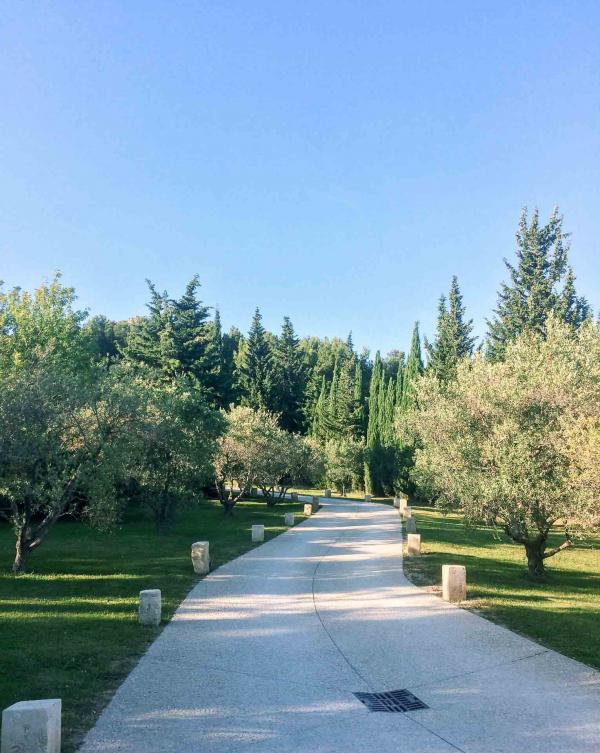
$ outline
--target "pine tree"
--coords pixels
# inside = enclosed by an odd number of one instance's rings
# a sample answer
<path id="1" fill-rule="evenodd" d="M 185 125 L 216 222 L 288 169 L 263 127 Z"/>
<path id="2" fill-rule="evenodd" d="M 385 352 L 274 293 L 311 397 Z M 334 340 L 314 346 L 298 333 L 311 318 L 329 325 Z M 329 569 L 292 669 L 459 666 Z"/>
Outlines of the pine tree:
<path id="1" fill-rule="evenodd" d="M 266 331 L 262 324 L 262 316 L 258 308 L 256 308 L 248 335 L 238 355 L 238 366 L 240 373 L 240 381 L 243 393 L 243 403 L 251 408 L 273 410 L 275 406 L 272 401 L 273 389 L 273 355 Z"/>
<path id="2" fill-rule="evenodd" d="M 304 426 L 302 411 L 302 403 L 304 394 L 306 373 L 301 353 L 299 349 L 299 341 L 295 334 L 291 320 L 288 316 L 284 317 L 281 335 L 276 341 L 273 356 L 275 402 L 277 411 L 280 415 L 280 425 L 285 429 L 292 432 L 300 432 Z"/>
<path id="3" fill-rule="evenodd" d="M 457 277 L 453 276 L 449 297 L 449 308 L 447 308 L 445 296 L 441 296 L 439 301 L 437 327 L 434 343 L 425 342 L 428 358 L 428 368 L 432 370 L 441 381 L 449 381 L 455 376 L 457 364 L 462 358 L 472 355 L 475 339 L 471 334 L 473 326 L 472 320 L 465 321 L 465 312 L 459 287 Z"/>
<path id="4" fill-rule="evenodd" d="M 513 265 L 505 260 L 511 283 L 503 283 L 498 294 L 498 302 L 494 319 L 488 322 L 487 355 L 493 360 L 502 360 L 506 345 L 527 329 L 544 334 L 546 318 L 553 313 L 576 328 L 589 316 L 589 307 L 585 299 L 576 295 L 574 284 L 574 276 L 568 264 L 568 235 L 563 232 L 563 217 L 555 209 L 546 225 L 540 225 L 538 210 L 534 211 L 529 223 L 526 208 L 521 214 L 516 240 L 517 244 L 517 264 Z"/>
<path id="5" fill-rule="evenodd" d="M 423 372 L 423 366 L 418 321 L 414 326 L 411 343 L 411 347 L 403 374 L 402 394 L 400 404 L 401 410 L 406 410 L 412 407 L 414 403 L 414 384 L 417 379 Z"/>

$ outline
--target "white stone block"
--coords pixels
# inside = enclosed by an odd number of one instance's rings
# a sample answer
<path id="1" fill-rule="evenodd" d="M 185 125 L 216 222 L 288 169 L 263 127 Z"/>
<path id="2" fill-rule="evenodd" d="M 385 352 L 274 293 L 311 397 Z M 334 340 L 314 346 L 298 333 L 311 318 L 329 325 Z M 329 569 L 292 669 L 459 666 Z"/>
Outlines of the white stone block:
<path id="1" fill-rule="evenodd" d="M 160 624 L 161 618 L 161 591 L 158 589 L 140 590 L 139 597 L 139 623 L 143 625 L 150 625 L 155 626 Z"/>
<path id="2" fill-rule="evenodd" d="M 14 704 L 3 711 L 2 716 L 2 726 L 0 747 L 1 753 L 60 753 L 61 743 L 61 699 L 48 699 L 46 700 L 23 701 Z"/>
<path id="3" fill-rule="evenodd" d="M 203 575 L 208 573 L 210 569 L 209 542 L 207 541 L 199 541 L 192 544 L 191 553 L 192 562 L 195 573 Z"/>
<path id="4" fill-rule="evenodd" d="M 401 508 L 401 515 L 406 519 L 412 516 L 412 509 L 410 506 L 406 506 L 403 508 Z"/>
<path id="5" fill-rule="evenodd" d="M 372 496 L 373 495 L 368 495 L 367 493 L 364 497 L 364 501 L 367 502 L 371 502 Z"/>
<path id="6" fill-rule="evenodd" d="M 408 507 L 408 501 L 405 499 L 401 497 L 400 499 L 399 506 L 398 510 L 399 509 L 401 513 Z"/>
<path id="7" fill-rule="evenodd" d="M 406 518 L 405 521 L 406 530 L 407 534 L 413 534 L 417 532 L 417 528 L 416 519 L 412 516 Z"/>
<path id="8" fill-rule="evenodd" d="M 253 524 L 251 533 L 252 537 L 252 542 L 263 542 L 264 540 L 265 526 L 262 524 Z"/>
<path id="9" fill-rule="evenodd" d="M 329 489 L 325 489 L 324 491 L 324 495 L 322 495 L 326 498 L 331 498 L 332 494 L 331 490 Z"/>
<path id="10" fill-rule="evenodd" d="M 442 565 L 442 596 L 444 600 L 451 602 L 460 602 L 466 600 L 466 567 L 459 565 Z"/>
<path id="11" fill-rule="evenodd" d="M 393 504 L 394 508 L 399 509 L 401 500 L 398 496 L 394 497 Z"/>
<path id="12" fill-rule="evenodd" d="M 408 556 L 415 556 L 420 555 L 421 551 L 421 535 L 413 533 L 408 533 L 407 538 L 407 552 Z"/>
<path id="13" fill-rule="evenodd" d="M 311 515 L 313 511 L 313 507 L 311 503 L 308 503 L 304 505 L 304 514 L 305 516 L 309 516 Z"/>
<path id="14" fill-rule="evenodd" d="M 284 524 L 289 527 L 294 525 L 294 513 L 292 512 L 288 512 L 284 514 Z"/>
<path id="15" fill-rule="evenodd" d="M 298 493 L 294 492 L 293 491 L 290 495 L 291 500 L 294 501 L 298 501 Z"/>

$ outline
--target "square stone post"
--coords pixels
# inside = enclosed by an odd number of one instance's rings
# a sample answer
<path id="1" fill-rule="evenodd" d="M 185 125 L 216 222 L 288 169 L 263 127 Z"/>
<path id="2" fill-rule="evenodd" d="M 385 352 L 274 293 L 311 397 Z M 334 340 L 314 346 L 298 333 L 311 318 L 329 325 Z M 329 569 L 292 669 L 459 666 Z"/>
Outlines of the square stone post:
<path id="1" fill-rule="evenodd" d="M 332 494 L 330 489 L 325 489 L 324 491 L 324 495 L 322 495 L 326 498 L 331 498 Z"/>
<path id="2" fill-rule="evenodd" d="M 405 521 L 406 530 L 407 534 L 414 534 L 417 532 L 417 528 L 416 519 L 412 516 L 406 518 Z"/>
<path id="3" fill-rule="evenodd" d="M 393 504 L 394 508 L 399 509 L 401 500 L 400 497 L 395 496 L 393 502 Z"/>
<path id="4" fill-rule="evenodd" d="M 262 524 L 253 524 L 251 530 L 252 542 L 263 542 L 264 538 L 265 526 Z"/>
<path id="5" fill-rule="evenodd" d="M 412 516 L 412 508 L 409 506 L 405 506 L 405 507 L 401 509 L 401 513 L 402 517 L 406 519 Z"/>
<path id="6" fill-rule="evenodd" d="M 365 502 L 371 502 L 372 496 L 373 495 L 365 494 L 364 499 Z"/>
<path id="7" fill-rule="evenodd" d="M 444 600 L 451 602 L 460 602 L 466 600 L 466 567 L 458 565 L 442 565 L 442 596 Z"/>
<path id="8" fill-rule="evenodd" d="M 196 574 L 207 574 L 210 568 L 209 545 L 209 541 L 199 541 L 192 544 L 191 555 L 193 567 Z"/>
<path id="9" fill-rule="evenodd" d="M 139 607 L 138 618 L 140 624 L 145 625 L 156 626 L 160 624 L 161 618 L 161 591 L 158 589 L 140 590 L 139 597 Z"/>
<path id="10" fill-rule="evenodd" d="M 23 701 L 14 704 L 3 711 L 2 716 L 2 726 L 0 746 L 1 753 L 60 753 L 61 743 L 61 699 L 48 699 L 46 700 Z"/>
<path id="11" fill-rule="evenodd" d="M 313 511 L 313 507 L 311 503 L 307 503 L 305 504 L 304 505 L 304 514 L 305 516 L 309 516 L 311 515 Z"/>
<path id="12" fill-rule="evenodd" d="M 420 555 L 421 551 L 421 538 L 420 534 L 410 533 L 407 536 L 407 552 L 408 556 L 416 556 Z"/>
<path id="13" fill-rule="evenodd" d="M 294 513 L 292 512 L 288 512 L 284 514 L 284 525 L 290 527 L 294 525 Z"/>
<path id="14" fill-rule="evenodd" d="M 290 495 L 291 502 L 292 501 L 298 501 L 298 493 L 296 492 L 292 492 Z"/>

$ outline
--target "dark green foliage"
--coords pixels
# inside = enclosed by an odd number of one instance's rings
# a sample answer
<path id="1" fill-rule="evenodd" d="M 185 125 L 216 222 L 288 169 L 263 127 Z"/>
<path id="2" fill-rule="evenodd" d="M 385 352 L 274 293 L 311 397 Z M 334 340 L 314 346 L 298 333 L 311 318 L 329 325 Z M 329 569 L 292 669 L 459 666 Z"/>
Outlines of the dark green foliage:
<path id="1" fill-rule="evenodd" d="M 424 369 L 422 357 L 418 321 L 414 326 L 411 343 L 411 347 L 403 374 L 402 392 L 400 403 L 400 409 L 405 410 L 410 409 L 414 403 L 414 383 L 418 377 L 422 374 Z"/>
<path id="2" fill-rule="evenodd" d="M 262 316 L 258 308 L 256 308 L 247 339 L 240 343 L 240 347 L 236 356 L 236 365 L 239 371 L 239 379 L 242 392 L 242 402 L 249 407 L 256 409 L 264 408 L 270 411 L 275 411 L 274 398 L 275 374 L 274 367 L 273 350 L 266 331 L 262 323 Z"/>
<path id="3" fill-rule="evenodd" d="M 296 336 L 291 320 L 288 316 L 284 317 L 281 335 L 276 339 L 273 354 L 274 394 L 275 411 L 280 415 L 279 421 L 282 428 L 292 432 L 301 432 L 304 428 L 304 418 L 302 407 L 306 382 L 306 369 L 299 346 L 299 340 Z"/>
<path id="4" fill-rule="evenodd" d="M 540 225 L 538 210 L 534 211 L 529 224 L 526 208 L 521 214 L 516 240 L 517 244 L 517 261 L 516 266 L 505 260 L 511 282 L 502 284 L 499 292 L 495 318 L 488 323 L 487 356 L 493 360 L 501 360 L 507 344 L 526 329 L 543 333 L 548 315 L 552 312 L 574 327 L 578 327 L 590 314 L 587 300 L 576 295 L 573 273 L 568 263 L 568 235 L 563 232 L 563 217 L 555 209 L 546 225 Z"/>
<path id="5" fill-rule="evenodd" d="M 472 320 L 465 321 L 465 312 L 459 287 L 457 277 L 453 276 L 449 296 L 449 304 L 447 308 L 445 296 L 441 296 L 438 307 L 438 315 L 436 335 L 433 343 L 425 342 L 428 358 L 428 368 L 432 370 L 441 381 L 448 381 L 454 378 L 458 362 L 463 358 L 472 355 L 475 339 L 471 334 L 473 327 Z"/>

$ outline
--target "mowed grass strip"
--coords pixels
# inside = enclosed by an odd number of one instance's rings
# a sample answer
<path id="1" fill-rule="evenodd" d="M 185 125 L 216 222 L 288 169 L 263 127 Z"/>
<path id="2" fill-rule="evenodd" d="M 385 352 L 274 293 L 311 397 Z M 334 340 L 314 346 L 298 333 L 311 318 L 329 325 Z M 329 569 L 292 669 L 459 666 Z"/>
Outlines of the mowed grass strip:
<path id="1" fill-rule="evenodd" d="M 404 559 L 404 572 L 416 585 L 441 587 L 441 568 L 443 564 L 461 564 L 467 567 L 468 602 L 463 606 L 476 610 L 486 617 L 579 661 L 600 669 L 600 537 L 596 537 L 586 546 L 576 546 L 546 560 L 547 577 L 544 582 L 536 583 L 527 578 L 524 548 L 512 543 L 492 529 L 484 526 L 467 527 L 459 514 L 444 515 L 433 508 L 413 507 L 422 543 L 422 556 Z M 552 547 L 560 542 L 558 535 L 551 540 Z"/>
<path id="2" fill-rule="evenodd" d="M 198 578 L 193 572 L 190 555 L 191 544 L 198 540 L 210 540 L 213 569 L 252 548 L 251 524 L 264 523 L 266 540 L 284 531 L 283 514 L 290 511 L 296 512 L 296 523 L 303 521 L 302 503 L 281 503 L 270 509 L 264 502 L 239 502 L 232 517 L 224 517 L 220 503 L 206 499 L 198 505 L 181 511 L 174 529 L 159 537 L 151 521 L 142 516 L 128 518 L 115 532 L 101 533 L 75 521 L 59 523 L 45 542 L 30 558 L 27 573 L 16 578 L 10 574 L 15 540 L 9 525 L 0 525 L 0 710 L 19 700 L 59 697 L 63 699 L 63 753 L 73 752 L 115 690 L 162 628 L 141 627 L 137 622 L 139 590 L 156 587 L 162 590 L 163 627 Z"/>

